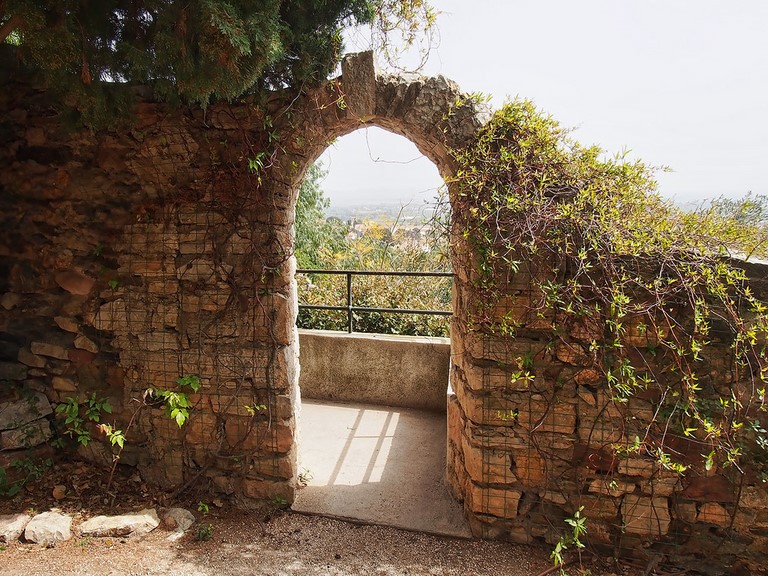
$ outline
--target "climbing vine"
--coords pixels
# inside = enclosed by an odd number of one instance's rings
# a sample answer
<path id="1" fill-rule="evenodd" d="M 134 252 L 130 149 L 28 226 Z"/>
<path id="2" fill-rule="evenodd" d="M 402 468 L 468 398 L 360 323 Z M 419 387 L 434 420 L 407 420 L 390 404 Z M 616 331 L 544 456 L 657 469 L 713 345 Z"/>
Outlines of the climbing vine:
<path id="1" fill-rule="evenodd" d="M 653 418 L 614 451 L 652 456 L 664 468 L 683 473 L 690 466 L 757 470 L 765 481 L 768 462 L 765 389 L 768 382 L 768 309 L 749 285 L 746 256 L 766 256 L 768 243 L 759 223 L 736 219 L 715 210 L 697 214 L 684 213 L 656 195 L 655 169 L 625 156 L 607 157 L 600 148 L 581 146 L 555 120 L 539 112 L 531 102 L 516 100 L 499 109 L 469 146 L 452 152 L 457 167 L 453 190 L 454 234 L 472 256 L 474 299 L 468 329 L 502 337 L 534 328 L 548 334 L 548 351 L 566 350 L 568 363 L 597 371 L 613 405 L 620 410 L 639 393 L 653 401 Z M 528 277 L 526 290 L 514 285 L 520 277 Z M 714 358 L 729 358 L 718 365 Z"/>

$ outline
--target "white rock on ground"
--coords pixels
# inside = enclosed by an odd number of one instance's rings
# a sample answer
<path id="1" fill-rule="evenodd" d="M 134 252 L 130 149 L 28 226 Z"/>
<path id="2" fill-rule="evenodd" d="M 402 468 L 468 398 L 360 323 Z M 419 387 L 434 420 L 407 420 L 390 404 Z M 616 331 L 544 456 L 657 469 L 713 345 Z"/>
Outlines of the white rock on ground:
<path id="1" fill-rule="evenodd" d="M 10 515 L 0 515 L 0 542 L 9 543 L 18 539 L 31 519 L 31 516 L 24 514 L 14 514 Z"/>
<path id="2" fill-rule="evenodd" d="M 192 512 L 183 508 L 170 508 L 163 517 L 164 526 L 175 531 L 168 536 L 168 540 L 174 541 L 177 540 L 183 536 L 184 532 L 192 526 L 196 519 Z"/>
<path id="3" fill-rule="evenodd" d="M 56 512 L 50 511 L 39 514 L 32 518 L 25 528 L 24 535 L 25 540 L 32 542 L 49 546 L 61 542 L 69 540 L 72 536 L 71 529 L 72 521 L 72 517 Z"/>
<path id="4" fill-rule="evenodd" d="M 144 536 L 156 528 L 160 522 L 155 509 L 145 509 L 135 513 L 115 516 L 97 516 L 90 519 L 80 525 L 80 533 L 84 536 L 109 537 L 127 537 L 134 538 Z"/>

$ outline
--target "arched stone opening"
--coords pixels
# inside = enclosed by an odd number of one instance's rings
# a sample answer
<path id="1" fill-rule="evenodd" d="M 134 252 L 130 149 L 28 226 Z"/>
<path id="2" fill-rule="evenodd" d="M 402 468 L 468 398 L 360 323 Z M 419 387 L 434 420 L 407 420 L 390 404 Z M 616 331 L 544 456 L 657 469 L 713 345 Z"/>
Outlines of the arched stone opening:
<path id="1" fill-rule="evenodd" d="M 46 402 L 59 405 L 71 398 L 109 398 L 119 424 L 125 427 L 145 386 L 174 388 L 177 378 L 197 373 L 204 385 L 193 397 L 189 421 L 181 428 L 167 418 L 161 405 L 148 406 L 128 433 L 122 463 L 137 467 L 144 477 L 176 490 L 191 486 L 229 495 L 242 506 L 256 499 L 293 498 L 297 476 L 295 446 L 297 359 L 295 270 L 291 259 L 293 210 L 299 181 L 329 140 L 369 123 L 408 137 L 437 165 L 458 205 L 449 150 L 471 140 L 483 121 L 454 85 L 440 78 L 410 80 L 375 74 L 365 55 L 346 59 L 342 78 L 298 97 L 279 95 L 260 104 L 219 105 L 203 110 L 174 110 L 147 99 L 137 104 L 133 130 L 71 132 L 62 128 L 53 96 L 14 78 L 0 99 L 2 138 L 0 181 L 0 374 L 4 387 L 33 389 L 42 409 L 16 428 L 0 430 L 2 457 L 21 455 L 31 441 L 47 442 L 56 419 Z M 611 447 L 630 439 L 626 427 L 649 423 L 654 407 L 648 398 L 632 397 L 623 413 L 616 410 L 604 374 L 589 367 L 584 356 L 606 336 L 591 323 L 573 322 L 553 331 L 554 312 L 533 289 L 549 272 L 524 263 L 501 279 L 504 296 L 492 313 L 512 318 L 519 329 L 513 337 L 465 326 L 473 301 L 471 252 L 454 233 L 455 309 L 452 368 L 453 399 L 448 410 L 448 477 L 455 494 L 462 499 L 475 535 L 527 541 L 541 539 L 557 542 L 567 517 L 583 506 L 590 523 L 590 542 L 614 549 L 646 550 L 649 543 L 665 540 L 694 559 L 721 528 L 734 528 L 755 538 L 730 550 L 760 560 L 766 539 L 753 531 L 751 512 L 766 510 L 764 486 L 733 484 L 723 469 L 681 479 L 649 454 L 617 454 Z M 740 263 L 756 288 L 765 301 L 765 266 Z M 732 348 L 722 341 L 710 352 L 713 366 L 730 366 Z M 86 454 L 110 466 L 113 454 L 103 436 Z M 633 325 L 632 341 L 640 348 L 648 344 L 648 335 Z M 749 503 L 736 505 L 734 491 L 745 494 Z M 2 396 L 3 408 L 18 405 Z"/>
<path id="2" fill-rule="evenodd" d="M 288 214 L 292 215 L 301 181 L 308 168 L 322 153 L 330 142 L 364 126 L 375 126 L 405 137 L 436 166 L 448 188 L 450 199 L 457 194 L 452 190 L 455 167 L 451 152 L 467 143 L 483 123 L 481 114 L 455 84 L 441 77 L 406 79 L 394 76 L 377 76 L 373 66 L 372 54 L 350 55 L 342 63 L 342 78 L 292 104 L 291 119 L 285 123 L 287 138 L 283 140 L 285 147 L 275 163 L 271 177 L 282 198 L 286 199 L 285 206 Z M 460 249 L 455 240 L 452 260 L 456 263 Z M 298 406 L 298 384 L 294 389 L 294 406 Z M 454 303 L 461 299 L 454 293 Z M 460 273 L 460 277 L 466 278 L 466 273 Z M 456 496 L 463 498 L 460 492 Z"/>
<path id="3" fill-rule="evenodd" d="M 370 54 L 346 58 L 341 78 L 297 97 L 277 95 L 263 103 L 220 104 L 205 110 L 174 110 L 149 98 L 138 103 L 132 130 L 68 133 L 46 111 L 51 96 L 18 81 L 4 101 L 7 146 L 1 183 L 6 191 L 3 269 L 7 270 L 1 314 L 7 338 L 17 342 L 20 381 L 41 389 L 54 404 L 93 395 L 109 398 L 121 427 L 133 421 L 120 462 L 137 466 L 145 477 L 177 490 L 197 483 L 246 501 L 279 495 L 291 501 L 297 474 L 294 436 L 297 380 L 296 296 L 291 231 L 297 190 L 307 168 L 333 139 L 369 123 L 405 136 L 450 180 L 453 170 L 448 149 L 469 139 L 481 123 L 470 105 L 462 104 L 458 87 L 442 78 L 408 80 L 392 76 L 376 76 Z M 197 374 L 203 387 L 191 397 L 190 418 L 181 428 L 167 418 L 160 405 L 143 408 L 134 421 L 131 415 L 146 388 L 175 390 L 178 378 Z M 110 465 L 110 446 L 94 441 L 90 456 Z"/>
<path id="4" fill-rule="evenodd" d="M 450 346 L 447 329 L 451 317 L 439 316 L 355 313 L 353 333 L 347 333 L 345 311 L 299 311 L 300 415 L 297 421 L 298 487 L 292 509 L 307 513 L 346 518 L 453 536 L 470 536 L 459 504 L 453 499 L 444 481 L 446 462 L 446 417 L 449 382 Z M 425 159 L 408 139 L 367 124 L 333 143 L 355 159 L 335 157 L 323 165 L 328 171 L 321 188 L 334 201 L 331 187 L 325 184 L 335 177 L 337 184 L 355 193 L 346 195 L 346 201 L 360 208 L 370 206 L 374 214 L 364 211 L 350 229 L 355 237 L 346 246 L 333 248 L 332 255 L 303 268 L 445 272 L 446 245 L 439 241 L 443 259 L 424 254 L 424 250 L 438 248 L 419 234 L 424 223 L 418 210 L 406 210 L 413 194 L 427 187 L 434 193 L 445 184 L 432 163 Z M 451 309 L 451 278 L 353 275 L 350 284 L 353 305 L 399 308 Z M 344 305 L 346 276 L 299 274 L 298 291 L 301 303 Z M 422 170 L 430 170 L 419 186 L 401 180 L 405 165 L 389 164 L 396 158 L 418 159 Z M 366 248 L 371 250 L 375 264 L 363 262 Z M 392 232 L 380 243 L 377 232 Z M 381 137 L 390 146 L 376 149 Z M 411 506 L 412 502 L 430 502 L 430 506 Z M 351 206 L 343 212 L 350 218 L 355 211 Z M 391 190 L 388 178 L 399 175 Z M 297 254 L 297 262 L 307 261 L 306 251 L 303 258 Z M 311 296 L 313 289 L 326 297 Z M 333 293 L 332 285 L 344 294 Z"/>

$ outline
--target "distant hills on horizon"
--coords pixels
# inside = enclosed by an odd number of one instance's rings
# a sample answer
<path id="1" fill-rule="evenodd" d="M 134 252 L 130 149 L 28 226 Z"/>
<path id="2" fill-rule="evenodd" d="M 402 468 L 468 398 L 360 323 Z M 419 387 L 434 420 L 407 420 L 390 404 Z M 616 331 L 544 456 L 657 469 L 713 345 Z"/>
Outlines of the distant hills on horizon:
<path id="1" fill-rule="evenodd" d="M 399 219 L 411 221 L 417 220 L 424 221 L 431 219 L 435 211 L 435 204 L 426 202 L 406 204 L 399 202 L 374 202 L 367 203 L 336 205 L 332 204 L 326 211 L 326 217 L 336 217 L 343 221 L 348 221 L 353 219 L 362 220 L 370 220 L 380 222 L 393 222 Z"/>
<path id="2" fill-rule="evenodd" d="M 346 222 L 353 219 L 374 221 L 382 223 L 391 223 L 399 220 L 412 222 L 416 221 L 427 222 L 434 216 L 436 206 L 435 202 L 414 202 L 406 204 L 400 201 L 372 201 L 352 204 L 336 204 L 332 203 L 326 211 L 326 217 L 334 217 Z M 707 206 L 710 200 L 688 201 L 673 201 L 674 204 L 683 211 L 690 212 L 695 211 Z"/>

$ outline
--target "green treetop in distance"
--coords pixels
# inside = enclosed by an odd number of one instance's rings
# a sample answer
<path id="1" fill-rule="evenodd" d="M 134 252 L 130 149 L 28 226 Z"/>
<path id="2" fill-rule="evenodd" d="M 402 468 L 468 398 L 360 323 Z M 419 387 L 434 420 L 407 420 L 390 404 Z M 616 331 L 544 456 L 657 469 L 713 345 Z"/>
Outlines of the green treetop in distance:
<path id="1" fill-rule="evenodd" d="M 321 184 L 327 173 L 323 168 L 321 163 L 315 163 L 310 168 L 301 185 L 296 206 L 295 229 L 295 254 L 299 268 L 318 268 L 332 267 L 335 255 L 348 249 L 345 237 L 348 231 L 348 227 L 339 221 L 326 219 L 325 213 L 330 205 L 330 201 L 324 194 Z"/>
<path id="2" fill-rule="evenodd" d="M 343 28 L 365 23 L 384 34 L 396 27 L 412 38 L 418 29 L 430 27 L 435 17 L 425 0 L 0 0 L 0 42 L 15 44 L 19 59 L 31 68 L 41 71 L 48 82 L 80 100 L 97 97 L 103 83 L 115 81 L 153 85 L 158 96 L 205 105 L 216 99 L 232 99 L 246 93 L 267 89 L 304 86 L 324 80 L 333 70 L 341 57 Z"/>

